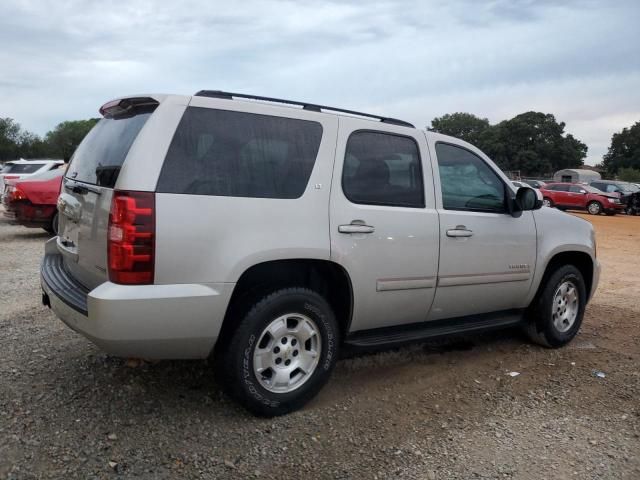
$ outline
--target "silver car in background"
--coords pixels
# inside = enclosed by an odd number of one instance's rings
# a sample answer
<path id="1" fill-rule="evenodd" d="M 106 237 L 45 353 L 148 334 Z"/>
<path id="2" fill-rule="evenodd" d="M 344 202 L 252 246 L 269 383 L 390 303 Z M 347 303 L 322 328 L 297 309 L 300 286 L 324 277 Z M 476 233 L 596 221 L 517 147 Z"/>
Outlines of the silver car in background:
<path id="1" fill-rule="evenodd" d="M 478 149 L 458 139 L 417 129 L 405 121 L 313 104 L 215 91 L 202 91 L 193 96 L 153 95 L 118 98 L 99 109 L 103 117 L 77 149 L 66 174 L 59 200 L 59 235 L 47 243 L 41 273 L 43 301 L 68 325 L 113 355 L 155 358 L 212 358 L 227 391 L 255 414 L 270 416 L 298 409 L 314 396 L 328 379 L 342 347 L 369 348 L 521 325 L 533 340 L 548 347 L 559 347 L 570 341 L 580 328 L 586 304 L 597 287 L 599 272 L 593 227 L 587 222 L 554 209 L 540 209 L 541 201 L 530 187 L 515 188 L 497 166 Z"/>

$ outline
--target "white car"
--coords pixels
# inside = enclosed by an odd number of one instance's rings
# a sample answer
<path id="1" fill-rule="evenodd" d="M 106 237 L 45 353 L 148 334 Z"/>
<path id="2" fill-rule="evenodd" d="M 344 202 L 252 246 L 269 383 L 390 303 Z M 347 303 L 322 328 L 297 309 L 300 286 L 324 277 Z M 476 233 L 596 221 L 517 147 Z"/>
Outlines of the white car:
<path id="1" fill-rule="evenodd" d="M 44 159 L 30 160 L 18 159 L 20 160 L 10 161 L 5 163 L 0 170 L 0 198 L 4 191 L 4 179 L 11 180 L 23 179 L 38 174 L 58 168 L 64 163 L 63 160 L 51 159 Z"/>

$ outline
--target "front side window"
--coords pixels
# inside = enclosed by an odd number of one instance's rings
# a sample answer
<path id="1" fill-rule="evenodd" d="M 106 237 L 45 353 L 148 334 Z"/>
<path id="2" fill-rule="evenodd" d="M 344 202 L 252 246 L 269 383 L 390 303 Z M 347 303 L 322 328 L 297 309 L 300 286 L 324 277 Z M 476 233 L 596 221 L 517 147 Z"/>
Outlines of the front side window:
<path id="1" fill-rule="evenodd" d="M 505 186 L 496 173 L 479 157 L 466 149 L 446 143 L 437 143 L 436 147 L 441 183 L 443 208 L 450 210 L 482 211 L 500 213 L 506 212 L 505 203 Z"/>
<path id="2" fill-rule="evenodd" d="M 298 198 L 304 193 L 314 165 L 322 137 L 322 126 L 318 122 L 280 117 L 197 107 L 188 107 L 177 129 L 162 167 L 157 190 L 161 192 L 170 193 L 241 197 L 291 199 Z"/>
<path id="3" fill-rule="evenodd" d="M 412 138 L 379 132 L 360 131 L 352 133 L 347 143 L 342 178 L 342 186 L 346 197 L 353 203 L 402 207 L 424 208 L 425 204 L 420 156 L 417 144 Z"/>

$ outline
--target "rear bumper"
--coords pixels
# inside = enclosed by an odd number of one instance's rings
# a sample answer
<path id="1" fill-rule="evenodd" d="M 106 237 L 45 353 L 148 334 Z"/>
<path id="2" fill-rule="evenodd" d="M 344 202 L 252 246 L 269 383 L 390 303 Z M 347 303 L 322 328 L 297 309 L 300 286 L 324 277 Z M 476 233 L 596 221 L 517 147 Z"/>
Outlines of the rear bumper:
<path id="1" fill-rule="evenodd" d="M 206 358 L 212 350 L 218 336 L 234 284 L 191 284 L 127 286 L 106 282 L 90 291 L 81 285 L 66 271 L 60 255 L 52 252 L 51 243 L 55 238 L 48 242 L 41 272 L 41 283 L 44 294 L 43 303 L 48 304 L 58 317 L 71 328 L 86 337 L 107 353 L 118 356 L 159 359 Z"/>
<path id="2" fill-rule="evenodd" d="M 30 202 L 23 201 L 21 202 L 7 202 L 5 197 L 3 201 L 4 212 L 2 212 L 3 220 L 7 223 L 14 225 L 22 225 L 28 227 L 46 227 L 50 225 L 56 210 L 55 206 L 45 205 L 35 205 Z"/>

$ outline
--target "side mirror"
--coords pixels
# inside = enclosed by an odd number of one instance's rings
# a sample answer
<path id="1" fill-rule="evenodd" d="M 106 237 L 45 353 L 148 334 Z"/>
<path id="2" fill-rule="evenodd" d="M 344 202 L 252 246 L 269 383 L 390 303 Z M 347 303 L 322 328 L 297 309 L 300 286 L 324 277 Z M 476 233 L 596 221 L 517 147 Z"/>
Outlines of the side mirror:
<path id="1" fill-rule="evenodd" d="M 533 189 L 529 187 L 520 187 L 516 194 L 515 202 L 516 211 L 520 211 L 536 210 L 542 208 L 542 200 L 540 192 Z"/>
<path id="2" fill-rule="evenodd" d="M 578 192 L 581 194 L 585 194 L 587 193 L 586 190 L 582 189 Z"/>

